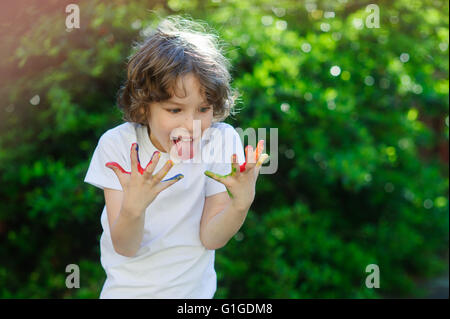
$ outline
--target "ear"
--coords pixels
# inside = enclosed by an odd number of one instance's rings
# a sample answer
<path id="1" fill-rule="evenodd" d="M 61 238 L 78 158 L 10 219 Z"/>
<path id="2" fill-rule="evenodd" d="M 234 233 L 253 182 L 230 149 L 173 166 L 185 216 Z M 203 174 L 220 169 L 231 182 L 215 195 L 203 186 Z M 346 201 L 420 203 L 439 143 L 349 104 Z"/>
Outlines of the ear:
<path id="1" fill-rule="evenodd" d="M 144 105 L 141 106 L 138 111 L 137 110 L 139 120 L 142 125 L 148 126 L 148 123 L 150 114 L 149 110 L 149 106 L 148 106 L 144 104 Z"/>

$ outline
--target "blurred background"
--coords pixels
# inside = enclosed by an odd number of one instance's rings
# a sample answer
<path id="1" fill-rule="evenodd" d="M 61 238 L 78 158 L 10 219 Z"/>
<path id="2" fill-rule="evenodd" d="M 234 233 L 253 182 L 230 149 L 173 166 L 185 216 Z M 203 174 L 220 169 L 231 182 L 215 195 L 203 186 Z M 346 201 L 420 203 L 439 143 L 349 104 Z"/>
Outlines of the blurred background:
<path id="1" fill-rule="evenodd" d="M 449 86 L 449 3 L 445 0 L 352 1 L 348 0 L 319 1 L 228 0 L 86 1 L 14 0 L 0 3 L 0 298 L 98 298 L 106 276 L 100 264 L 99 240 L 101 233 L 100 215 L 104 204 L 103 191 L 83 182 L 89 162 L 101 134 L 123 121 L 114 101 L 117 91 L 125 78 L 125 64 L 133 42 L 143 39 L 162 17 L 170 15 L 187 15 L 212 27 L 227 45 L 224 53 L 232 63 L 233 86 L 241 92 L 240 112 L 225 121 L 237 128 L 278 128 L 279 141 L 277 174 L 259 176 L 255 201 L 242 228 L 225 247 L 216 251 L 217 290 L 215 298 L 378 298 L 448 296 L 449 202 L 448 198 Z M 80 29 L 66 30 L 66 5 L 76 3 L 80 9 Z M 78 264 L 81 274 L 80 289 L 66 289 L 66 268 L 68 264 Z M 380 288 L 366 288 L 366 266 L 377 264 L 380 271 Z M 374 3 L 379 10 L 379 27 L 374 27 L 376 9 Z"/>

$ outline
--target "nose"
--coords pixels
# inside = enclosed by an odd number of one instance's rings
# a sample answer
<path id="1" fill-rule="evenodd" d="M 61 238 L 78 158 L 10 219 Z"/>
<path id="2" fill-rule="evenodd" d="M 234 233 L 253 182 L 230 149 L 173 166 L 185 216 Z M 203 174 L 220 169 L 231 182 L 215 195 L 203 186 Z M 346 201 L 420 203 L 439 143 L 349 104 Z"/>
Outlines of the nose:
<path id="1" fill-rule="evenodd" d="M 184 120 L 183 126 L 187 129 L 191 137 L 193 134 L 194 120 L 194 116 L 191 114 L 188 115 L 187 114 Z"/>
<path id="2" fill-rule="evenodd" d="M 200 118 L 197 118 L 195 114 L 186 114 L 183 118 L 181 124 L 180 122 L 178 128 L 181 128 L 184 133 L 180 135 L 184 136 L 187 134 L 195 139 L 198 139 L 202 134 L 202 123 Z"/>
<path id="3" fill-rule="evenodd" d="M 196 123 L 201 120 L 197 118 L 195 114 L 189 113 L 188 115 L 187 113 L 183 120 L 182 127 L 183 127 L 189 132 L 190 136 L 193 136 L 194 134 L 194 128 L 195 126 L 199 126 L 201 129 L 201 121 L 200 123 Z"/>

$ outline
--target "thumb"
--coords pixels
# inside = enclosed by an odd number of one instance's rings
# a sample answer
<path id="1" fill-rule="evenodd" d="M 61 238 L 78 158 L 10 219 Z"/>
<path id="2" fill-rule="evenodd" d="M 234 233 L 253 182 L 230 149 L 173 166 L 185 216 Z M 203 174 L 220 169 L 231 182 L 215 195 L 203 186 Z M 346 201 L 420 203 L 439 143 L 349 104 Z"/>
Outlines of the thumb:
<path id="1" fill-rule="evenodd" d="M 228 183 L 225 183 L 225 177 L 227 176 L 220 175 L 207 170 L 207 171 L 204 172 L 205 175 L 223 184 L 226 188 L 228 194 L 230 198 L 232 198 L 234 197 L 232 193 L 230 192 L 229 188 Z"/>
<path id="2" fill-rule="evenodd" d="M 165 189 L 174 184 L 183 178 L 184 178 L 184 175 L 182 174 L 178 174 L 168 179 L 166 179 L 162 181 L 158 184 L 157 189 L 158 193 Z"/>
<path id="3" fill-rule="evenodd" d="M 204 172 L 205 175 L 221 183 L 225 182 L 224 181 L 224 176 L 214 173 L 208 170 Z"/>

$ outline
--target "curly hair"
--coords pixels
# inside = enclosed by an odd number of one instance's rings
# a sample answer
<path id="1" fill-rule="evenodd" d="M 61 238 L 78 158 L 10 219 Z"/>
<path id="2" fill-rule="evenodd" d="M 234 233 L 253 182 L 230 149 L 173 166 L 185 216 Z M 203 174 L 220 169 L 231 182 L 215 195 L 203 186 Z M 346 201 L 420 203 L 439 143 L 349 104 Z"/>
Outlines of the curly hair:
<path id="1" fill-rule="evenodd" d="M 122 120 L 129 122 L 136 122 L 148 127 L 147 118 L 150 103 L 165 101 L 171 98 L 175 91 L 175 86 L 178 78 L 192 72 L 197 78 L 202 88 L 202 93 L 213 107 L 213 122 L 223 120 L 234 113 L 234 106 L 240 94 L 230 86 L 231 77 L 229 71 L 230 63 L 222 54 L 222 48 L 217 36 L 211 32 L 205 32 L 205 28 L 200 23 L 178 16 L 168 16 L 156 28 L 152 30 L 143 42 L 135 44 L 134 49 L 135 53 L 130 56 L 127 63 L 127 78 L 123 86 L 119 89 L 117 97 L 117 106 L 123 112 Z"/>

